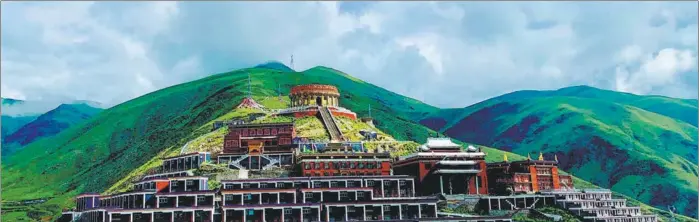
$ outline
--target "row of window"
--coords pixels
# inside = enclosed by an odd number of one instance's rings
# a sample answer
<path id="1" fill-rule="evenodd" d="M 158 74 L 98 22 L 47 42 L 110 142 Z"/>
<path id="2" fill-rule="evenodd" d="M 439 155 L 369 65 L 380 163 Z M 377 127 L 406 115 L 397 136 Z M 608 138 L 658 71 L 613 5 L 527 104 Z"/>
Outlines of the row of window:
<path id="1" fill-rule="evenodd" d="M 380 171 L 376 171 L 378 172 L 345 172 L 336 174 L 332 172 L 324 172 L 323 175 L 326 176 L 375 176 L 382 175 Z M 309 177 L 314 176 L 318 177 L 322 175 L 318 172 L 313 173 L 307 172 L 303 174 L 305 175 L 303 176 Z"/>
<path id="2" fill-rule="evenodd" d="M 279 133 L 290 133 L 292 132 L 292 128 L 288 127 L 282 127 L 278 128 L 273 128 L 253 129 L 245 129 L 235 130 L 231 133 L 238 134 L 240 134 L 244 136 L 261 136 L 276 135 Z"/>
<path id="3" fill-rule="evenodd" d="M 328 163 L 328 162 L 312 162 L 308 163 L 303 163 L 306 170 L 323 168 L 324 169 L 366 169 L 381 169 L 382 167 L 381 162 L 339 162 Z"/>

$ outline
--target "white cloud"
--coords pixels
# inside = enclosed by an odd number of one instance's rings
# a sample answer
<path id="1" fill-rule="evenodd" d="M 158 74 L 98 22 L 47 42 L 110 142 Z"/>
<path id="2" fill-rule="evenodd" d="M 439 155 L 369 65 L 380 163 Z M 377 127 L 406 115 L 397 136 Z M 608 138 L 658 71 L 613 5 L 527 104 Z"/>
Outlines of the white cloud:
<path id="1" fill-rule="evenodd" d="M 673 48 L 666 48 L 661 50 L 655 55 L 650 54 L 642 61 L 640 66 L 636 72 L 631 72 L 625 67 L 621 66 L 617 67 L 616 76 L 616 90 L 634 93 L 643 94 L 651 93 L 655 89 L 666 95 L 678 97 L 688 97 L 695 96 L 696 92 L 683 85 L 680 79 L 681 75 L 691 71 L 696 71 L 697 63 L 697 56 L 695 51 L 687 50 L 680 50 Z M 640 59 L 639 54 L 635 54 L 626 52 L 622 54 L 633 54 L 635 59 Z M 635 62 L 631 59 L 630 62 Z"/>
<path id="2" fill-rule="evenodd" d="M 697 44 L 696 3 L 645 2 L 641 3 L 604 2 L 366 2 L 351 13 L 343 11 L 337 2 L 81 2 L 67 4 L 37 3 L 2 3 L 3 96 L 22 96 L 28 99 L 55 97 L 93 100 L 112 105 L 158 89 L 212 74 L 255 65 L 270 60 L 288 61 L 289 55 L 295 54 L 295 69 L 301 70 L 320 65 L 329 66 L 388 89 L 443 107 L 459 107 L 515 90 L 528 89 L 551 89 L 582 84 L 634 92 L 696 98 L 697 86 L 695 82 L 680 81 L 687 75 L 696 75 L 696 64 L 689 61 L 696 58 Z M 42 79 L 51 79 L 51 84 L 42 83 Z"/>

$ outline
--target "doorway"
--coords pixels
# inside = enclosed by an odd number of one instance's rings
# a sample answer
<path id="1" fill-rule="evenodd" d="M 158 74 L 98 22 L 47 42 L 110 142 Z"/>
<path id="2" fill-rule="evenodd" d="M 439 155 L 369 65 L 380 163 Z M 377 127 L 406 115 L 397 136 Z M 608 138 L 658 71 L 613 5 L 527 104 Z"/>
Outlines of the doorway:
<path id="1" fill-rule="evenodd" d="M 316 103 L 318 106 L 322 106 L 322 98 L 320 97 L 316 97 Z"/>

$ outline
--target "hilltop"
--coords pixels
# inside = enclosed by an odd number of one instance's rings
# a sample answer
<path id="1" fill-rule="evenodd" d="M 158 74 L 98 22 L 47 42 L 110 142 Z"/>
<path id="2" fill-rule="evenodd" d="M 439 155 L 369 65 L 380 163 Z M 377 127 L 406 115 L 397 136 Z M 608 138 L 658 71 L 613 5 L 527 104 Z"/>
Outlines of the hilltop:
<path id="1" fill-rule="evenodd" d="M 673 205 L 687 215 L 696 217 L 697 199 L 697 131 L 696 123 L 697 111 L 696 100 L 686 100 L 657 96 L 643 96 L 598 89 L 586 86 L 575 86 L 552 91 L 519 91 L 493 98 L 465 108 L 441 110 L 418 119 L 420 123 L 457 139 L 495 147 L 523 155 L 542 151 L 548 155 L 558 154 L 561 168 L 574 173 L 581 178 L 660 208 Z"/>

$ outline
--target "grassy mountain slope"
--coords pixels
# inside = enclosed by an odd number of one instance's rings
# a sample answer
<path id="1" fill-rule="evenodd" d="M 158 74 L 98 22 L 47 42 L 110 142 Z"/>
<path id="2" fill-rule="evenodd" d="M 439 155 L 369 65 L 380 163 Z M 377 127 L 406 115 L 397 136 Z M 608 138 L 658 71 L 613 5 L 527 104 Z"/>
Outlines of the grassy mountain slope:
<path id="1" fill-rule="evenodd" d="M 646 97 L 621 93 L 615 96 L 613 92 L 586 87 L 572 87 L 554 91 L 522 91 L 504 95 L 461 109 L 442 110 L 422 118 L 421 123 L 439 130 L 452 137 L 465 141 L 497 147 L 520 154 L 544 152 L 548 155 L 558 154 L 562 168 L 598 185 L 609 188 L 654 206 L 663 208 L 671 204 L 682 210 L 683 214 L 696 217 L 698 180 L 697 175 L 697 127 L 680 119 L 690 111 L 674 112 L 692 105 L 691 101 L 652 96 Z M 670 111 L 661 110 L 666 105 Z M 663 112 L 676 118 L 665 116 Z M 697 113 L 694 107 L 695 118 Z"/>
<path id="2" fill-rule="evenodd" d="M 139 166 L 152 162 L 155 157 L 168 150 L 176 150 L 187 142 L 204 134 L 211 129 L 198 130 L 201 126 L 230 111 L 243 97 L 247 88 L 247 73 L 252 76 L 253 94 L 263 96 L 276 96 L 278 82 L 286 93 L 292 85 L 311 83 L 330 83 L 338 86 L 343 96 L 339 101 L 342 105 L 364 115 L 369 110 L 365 107 L 370 102 L 377 127 L 400 139 L 424 140 L 432 132 L 426 131 L 417 132 L 409 129 L 422 126 L 409 120 L 412 112 L 431 112 L 436 108 L 355 79 L 332 69 L 317 67 L 301 73 L 281 72 L 277 70 L 254 68 L 215 75 L 195 81 L 166 88 L 137 98 L 103 111 L 86 122 L 70 128 L 49 140 L 38 140 L 10 157 L 3 158 L 2 167 L 3 201 L 39 198 L 49 198 L 47 202 L 40 204 L 43 209 L 57 209 L 72 205 L 71 198 L 81 192 L 98 192 L 103 191 L 126 176 Z M 27 213 L 35 218 L 43 212 L 31 211 Z"/>

